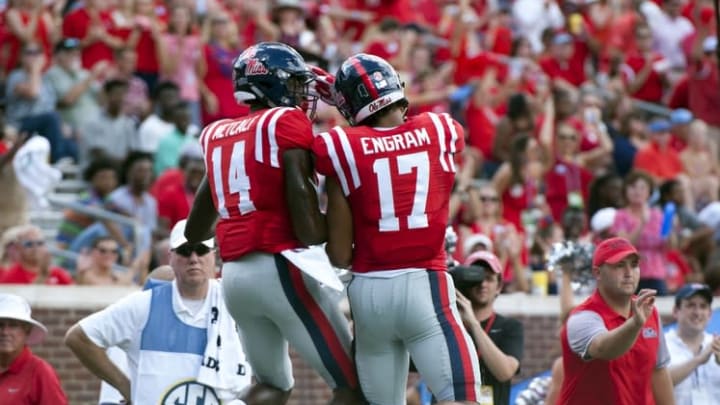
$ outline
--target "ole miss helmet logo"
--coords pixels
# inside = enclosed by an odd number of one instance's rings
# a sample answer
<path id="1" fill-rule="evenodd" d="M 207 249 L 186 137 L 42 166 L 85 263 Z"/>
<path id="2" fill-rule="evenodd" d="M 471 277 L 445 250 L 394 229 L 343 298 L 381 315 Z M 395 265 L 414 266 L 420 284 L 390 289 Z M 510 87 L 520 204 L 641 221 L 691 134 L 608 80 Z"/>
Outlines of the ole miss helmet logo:
<path id="1" fill-rule="evenodd" d="M 262 62 L 255 58 L 252 58 L 247 61 L 245 72 L 245 76 L 260 75 L 266 75 L 270 73 L 266 66 Z"/>

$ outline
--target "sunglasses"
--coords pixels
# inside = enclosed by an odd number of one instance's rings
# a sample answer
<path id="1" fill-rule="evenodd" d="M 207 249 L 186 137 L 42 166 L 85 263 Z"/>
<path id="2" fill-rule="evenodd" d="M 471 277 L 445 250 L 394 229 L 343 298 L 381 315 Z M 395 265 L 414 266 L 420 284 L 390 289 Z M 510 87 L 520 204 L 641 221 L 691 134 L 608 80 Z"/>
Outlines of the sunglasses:
<path id="1" fill-rule="evenodd" d="M 193 254 L 191 253 L 195 253 L 199 256 L 203 256 L 209 253 L 212 249 L 201 243 L 195 244 L 190 244 L 186 243 L 172 250 L 177 254 L 184 257 L 189 257 Z"/>
<path id="2" fill-rule="evenodd" d="M 43 53 L 42 50 L 38 49 L 27 49 L 23 51 L 23 54 L 28 55 L 39 55 Z"/>
<path id="3" fill-rule="evenodd" d="M 99 253 L 104 254 L 111 254 L 115 255 L 119 253 L 119 250 L 117 249 L 113 249 L 99 248 L 100 247 L 96 248 Z"/>
<path id="4" fill-rule="evenodd" d="M 24 248 L 40 247 L 45 245 L 45 241 L 43 240 L 30 240 L 26 241 L 23 241 L 21 245 Z"/>
<path id="5" fill-rule="evenodd" d="M 490 196 L 480 196 L 479 198 L 481 202 L 495 202 L 499 201 L 499 199 L 498 197 Z"/>

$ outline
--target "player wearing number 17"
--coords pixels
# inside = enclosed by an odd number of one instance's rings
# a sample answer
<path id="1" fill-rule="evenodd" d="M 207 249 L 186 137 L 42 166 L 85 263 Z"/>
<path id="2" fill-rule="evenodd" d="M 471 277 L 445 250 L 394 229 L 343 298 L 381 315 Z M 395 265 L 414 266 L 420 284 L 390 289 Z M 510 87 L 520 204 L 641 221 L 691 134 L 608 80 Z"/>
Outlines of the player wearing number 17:
<path id="1" fill-rule="evenodd" d="M 315 97 L 310 95 L 310 86 L 317 78 L 297 52 L 286 45 L 278 43 L 260 43 L 245 50 L 234 63 L 235 98 L 251 106 L 251 113 L 246 117 L 217 121 L 206 127 L 200 137 L 207 169 L 207 178 L 199 188 L 184 235 L 192 242 L 210 237 L 213 222 L 220 216 L 215 231 L 223 264 L 223 288 L 228 309 L 239 327 L 250 363 L 259 382 L 244 399 L 248 405 L 272 404 L 279 405 L 286 403 L 294 383 L 288 348 L 288 343 L 317 371 L 334 390 L 333 405 L 355 404 L 357 378 L 350 355 L 350 335 L 348 323 L 340 310 L 315 280 L 306 276 L 281 255 L 282 251 L 324 242 L 326 237 L 325 220 L 319 209 L 314 185 L 310 150 L 313 140 L 311 124 L 304 109 L 314 110 Z"/>
<path id="2" fill-rule="evenodd" d="M 408 103 L 398 74 L 385 60 L 371 55 L 359 54 L 349 58 L 341 66 L 335 78 L 336 106 L 353 127 L 337 127 L 316 137 L 313 146 L 318 171 L 327 176 L 328 208 L 328 255 L 335 266 L 352 268 L 353 278 L 347 290 L 355 324 L 356 360 L 361 389 L 371 405 L 404 404 L 409 356 L 437 399 L 441 401 L 477 402 L 480 389 L 480 372 L 474 344 L 465 330 L 456 307 L 455 288 L 447 272 L 444 245 L 449 199 L 456 171 L 454 157 L 464 146 L 463 128 L 447 114 L 426 113 L 406 119 Z"/>

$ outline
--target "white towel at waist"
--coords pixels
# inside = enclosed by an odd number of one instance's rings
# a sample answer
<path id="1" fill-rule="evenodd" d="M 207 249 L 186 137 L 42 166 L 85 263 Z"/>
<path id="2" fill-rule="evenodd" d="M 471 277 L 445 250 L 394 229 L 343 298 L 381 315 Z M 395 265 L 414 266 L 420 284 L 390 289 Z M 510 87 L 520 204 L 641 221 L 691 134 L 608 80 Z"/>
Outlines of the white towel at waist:
<path id="1" fill-rule="evenodd" d="M 251 384 L 252 372 L 249 364 L 246 359 L 242 345 L 233 319 L 227 310 L 222 294 L 222 288 L 218 280 L 211 280 L 208 293 L 210 313 L 207 319 L 207 345 L 197 381 L 214 388 L 225 404 L 236 398 L 241 392 Z M 229 403 L 238 405 L 245 404 L 241 401 L 234 401 Z"/>

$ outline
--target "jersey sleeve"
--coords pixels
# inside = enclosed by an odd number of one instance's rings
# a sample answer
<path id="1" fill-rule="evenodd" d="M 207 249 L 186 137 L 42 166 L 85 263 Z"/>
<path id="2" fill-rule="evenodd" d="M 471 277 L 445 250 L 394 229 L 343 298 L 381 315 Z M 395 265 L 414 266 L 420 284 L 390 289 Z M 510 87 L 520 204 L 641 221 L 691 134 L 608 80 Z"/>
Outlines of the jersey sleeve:
<path id="1" fill-rule="evenodd" d="M 268 134 L 276 139 L 277 145 L 280 149 L 302 149 L 311 150 L 314 138 L 313 135 L 312 123 L 302 111 L 296 108 L 284 108 L 283 110 L 273 115 L 269 118 L 268 129 Z M 272 123 L 274 119 L 277 119 L 276 123 Z"/>
<path id="2" fill-rule="evenodd" d="M 360 187 L 361 183 L 355 153 L 351 144 L 350 138 L 342 127 L 336 127 L 328 132 L 320 133 L 315 139 L 313 145 L 313 151 L 315 155 L 316 170 L 323 175 L 337 178 L 343 190 L 345 196 Z"/>
<path id="3" fill-rule="evenodd" d="M 445 121 L 449 128 L 450 136 L 448 139 L 448 150 L 454 154 L 458 154 L 464 150 L 465 146 L 465 138 L 464 129 L 460 123 L 455 120 L 447 113 L 439 114 Z"/>
<path id="4" fill-rule="evenodd" d="M 440 154 L 440 162 L 445 172 L 454 172 L 457 170 L 455 164 L 455 156 L 464 150 L 465 143 L 463 127 L 448 114 L 444 113 L 439 114 L 431 113 L 425 113 L 425 118 L 431 123 L 425 125 L 434 129 Z"/>
<path id="5" fill-rule="evenodd" d="M 327 141 L 329 140 L 329 136 L 323 136 L 328 133 L 324 133 L 314 138 L 312 150 L 315 160 L 315 170 L 319 173 L 325 176 L 332 177 L 336 176 L 331 160 L 330 154 L 329 154 Z"/>

